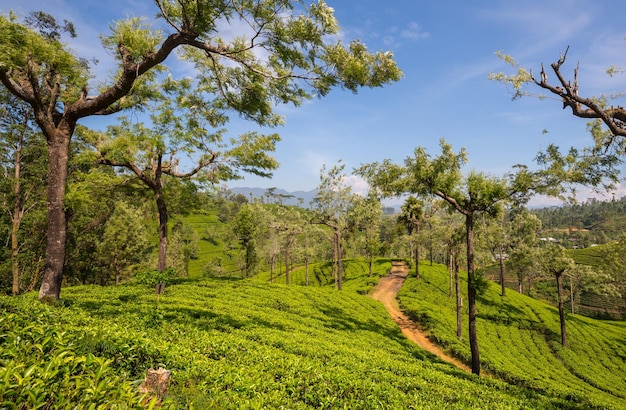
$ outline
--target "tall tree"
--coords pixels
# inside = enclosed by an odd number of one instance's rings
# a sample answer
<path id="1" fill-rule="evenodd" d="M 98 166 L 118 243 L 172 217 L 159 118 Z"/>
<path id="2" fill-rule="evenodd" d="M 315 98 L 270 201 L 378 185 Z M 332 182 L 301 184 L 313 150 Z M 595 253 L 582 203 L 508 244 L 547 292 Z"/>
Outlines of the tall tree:
<path id="1" fill-rule="evenodd" d="M 257 272 L 259 259 L 258 254 L 258 241 L 263 229 L 268 229 L 260 222 L 265 220 L 265 211 L 261 203 L 254 203 L 252 204 L 246 204 L 241 207 L 233 223 L 233 230 L 238 239 L 243 250 L 243 266 L 242 273 L 247 277 Z"/>
<path id="2" fill-rule="evenodd" d="M 545 270 L 554 276 L 557 287 L 557 302 L 559 314 L 561 335 L 561 343 L 564 348 L 567 344 L 566 321 L 564 302 L 563 280 L 566 273 L 575 268 L 575 263 L 570 257 L 566 255 L 565 250 L 562 246 L 554 243 L 548 243 L 541 255 L 541 260 Z"/>
<path id="3" fill-rule="evenodd" d="M 523 274 L 528 262 L 532 261 L 528 257 L 532 252 L 531 248 L 537 245 L 537 233 L 541 226 L 541 221 L 524 207 L 518 208 L 509 208 L 496 219 L 486 219 L 480 229 L 482 246 L 488 250 L 493 260 L 498 261 L 501 290 L 501 295 L 505 296 L 506 292 L 505 282 L 506 260 L 513 261 L 514 268 L 518 268 L 518 274 Z M 516 266 L 517 262 L 521 266 Z"/>
<path id="4" fill-rule="evenodd" d="M 19 254 L 21 246 L 20 239 L 20 229 L 23 220 L 27 213 L 43 203 L 40 195 L 42 186 L 41 179 L 45 177 L 45 157 L 42 157 L 43 139 L 40 134 L 36 134 L 32 120 L 32 109 L 22 101 L 11 95 L 5 90 L 0 90 L 0 171 L 3 179 L 0 185 L 0 208 L 9 215 L 10 223 L 10 251 L 12 286 L 12 295 L 20 293 L 20 267 Z"/>
<path id="5" fill-rule="evenodd" d="M 519 293 L 523 293 L 523 281 L 525 275 L 529 278 L 533 267 L 537 265 L 537 245 L 539 240 L 537 235 L 542 226 L 538 217 L 524 208 L 520 208 L 514 212 L 509 225 L 510 231 L 508 247 L 509 251 L 509 261 L 517 271 L 518 275 L 518 281 Z"/>
<path id="6" fill-rule="evenodd" d="M 420 248 L 419 239 L 416 238 L 420 231 L 420 227 L 424 215 L 423 204 L 422 202 L 413 196 L 409 196 L 405 201 L 401 208 L 401 212 L 398 219 L 406 226 L 409 236 L 413 238 L 412 242 L 414 247 L 415 265 L 415 274 L 417 279 L 419 279 L 419 264 L 420 254 L 419 250 Z"/>
<path id="7" fill-rule="evenodd" d="M 345 166 L 341 162 L 326 171 L 325 165 L 320 172 L 320 184 L 317 189 L 317 195 L 312 203 L 314 212 L 313 223 L 315 223 L 327 226 L 331 231 L 331 241 L 333 249 L 335 272 L 335 283 L 338 290 L 342 290 L 343 274 L 343 245 L 342 247 L 343 236 L 349 225 L 349 217 L 348 213 L 352 206 L 355 194 L 352 193 L 351 187 L 344 184 L 345 173 L 343 173 Z"/>
<path id="8" fill-rule="evenodd" d="M 163 63 L 176 50 L 180 50 L 179 56 L 194 65 L 198 76 L 193 92 L 214 107 L 234 110 L 243 117 L 264 125 L 278 125 L 282 119 L 273 112 L 274 103 L 300 104 L 315 95 L 324 96 L 336 85 L 356 92 L 360 86 L 377 87 L 398 79 L 402 76 L 389 52 L 369 53 L 361 42 L 355 41 L 346 46 L 339 41 L 332 43 L 328 40 L 340 30 L 331 9 L 321 1 L 307 8 L 295 2 L 280 0 L 256 0 L 236 3 L 223 1 L 155 0 L 158 22 L 136 17 L 114 22 L 111 34 L 102 38 L 102 43 L 116 59 L 119 69 L 109 80 L 101 81 L 95 93 L 89 93 L 89 64 L 74 55 L 59 39 L 64 30 L 74 36 L 73 25 L 59 26 L 50 15 L 39 14 L 39 21 L 53 24 L 40 24 L 37 32 L 17 22 L 12 16 L 0 18 L 0 82 L 12 93 L 32 107 L 35 120 L 47 140 L 49 161 L 48 216 L 46 267 L 39 294 L 40 299 L 59 299 L 65 258 L 66 220 L 63 203 L 67 176 L 69 145 L 79 120 L 93 115 L 109 115 L 132 108 L 140 108 L 153 97 L 158 85 L 158 73 L 164 69 Z M 244 27 L 243 32 L 229 40 L 219 37 L 219 25 L 226 20 L 233 27 Z"/>
<path id="9" fill-rule="evenodd" d="M 516 173 L 512 173 L 505 178 L 499 178 L 472 171 L 464 177 L 460 169 L 467 161 L 467 154 L 463 148 L 458 154 L 453 152 L 451 145 L 441 140 L 441 154 L 433 159 L 422 146 L 415 149 L 413 157 L 406 157 L 404 166 L 396 165 L 387 160 L 381 163 L 374 163 L 362 166 L 357 172 L 384 194 L 398 195 L 408 193 L 437 196 L 447 202 L 453 210 L 464 216 L 465 223 L 468 282 L 469 337 L 472 361 L 471 366 L 473 374 L 480 374 L 480 360 L 476 326 L 476 317 L 477 311 L 476 302 L 477 294 L 482 285 L 482 278 L 477 274 L 474 260 L 475 254 L 474 231 L 478 215 L 496 216 L 501 210 L 501 205 L 508 201 L 521 201 L 526 200 L 530 190 L 534 187 L 536 177 L 524 167 L 519 167 Z"/>
<path id="10" fill-rule="evenodd" d="M 276 209 L 276 214 L 277 218 L 272 227 L 278 233 L 280 245 L 283 253 L 285 266 L 285 283 L 290 285 L 291 281 L 290 272 L 293 248 L 297 244 L 299 235 L 303 232 L 303 228 L 305 221 L 299 208 L 291 206 L 278 205 Z"/>
<path id="11" fill-rule="evenodd" d="M 256 133 L 249 133 L 230 139 L 230 145 L 223 142 L 223 131 L 211 132 L 213 127 L 223 124 L 226 119 L 210 110 L 199 116 L 195 114 L 201 102 L 186 96 L 192 93 L 191 83 L 186 80 L 178 82 L 168 79 L 164 84 L 167 95 L 163 96 L 151 115 L 151 126 L 147 127 L 142 123 L 132 123 L 125 117 L 121 117 L 119 125 L 110 126 L 106 134 L 88 133 L 84 137 L 91 140 L 96 149 L 99 163 L 123 169 L 138 178 L 153 194 L 158 213 L 159 248 L 157 270 L 164 271 L 167 267 L 168 225 L 169 218 L 166 188 L 166 178 L 176 178 L 186 181 L 193 179 L 214 183 L 239 178 L 242 171 L 266 177 L 279 163 L 267 153 L 274 151 L 278 135 L 260 135 Z M 193 163 L 194 156 L 199 156 L 194 165 L 185 169 L 180 163 Z"/>
<path id="12" fill-rule="evenodd" d="M 367 197 L 355 196 L 354 201 L 350 210 L 350 219 L 356 231 L 362 232 L 363 243 L 363 252 L 368 260 L 369 277 L 373 275 L 373 264 L 374 258 L 380 254 L 381 245 L 380 240 L 380 228 L 382 221 L 383 210 L 380 200 L 371 192 Z"/>

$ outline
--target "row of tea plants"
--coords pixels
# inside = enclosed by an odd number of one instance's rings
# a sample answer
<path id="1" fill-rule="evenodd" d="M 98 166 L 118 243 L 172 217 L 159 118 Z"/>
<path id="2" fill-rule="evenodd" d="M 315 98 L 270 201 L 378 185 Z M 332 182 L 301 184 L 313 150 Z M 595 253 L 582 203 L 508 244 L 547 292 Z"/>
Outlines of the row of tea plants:
<path id="1" fill-rule="evenodd" d="M 482 364 L 487 372 L 517 385 L 552 396 L 561 397 L 573 406 L 596 408 L 623 408 L 626 401 L 626 379 L 623 372 L 626 367 L 626 323 L 615 321 L 600 321 L 577 315 L 568 315 L 566 320 L 568 340 L 568 346 L 564 348 L 560 345 L 560 323 L 557 309 L 545 303 L 510 290 L 502 298 L 498 284 L 491 283 L 478 300 L 477 332 Z M 411 276 L 400 291 L 401 307 L 430 332 L 430 337 L 454 355 L 469 363 L 470 355 L 467 336 L 459 340 L 456 335 L 456 299 L 449 295 L 449 275 L 445 266 L 437 265 L 420 267 L 421 278 L 417 280 Z M 467 334 L 467 311 L 463 313 L 463 333 Z M 465 294 L 466 283 L 463 279 L 462 288 Z"/>

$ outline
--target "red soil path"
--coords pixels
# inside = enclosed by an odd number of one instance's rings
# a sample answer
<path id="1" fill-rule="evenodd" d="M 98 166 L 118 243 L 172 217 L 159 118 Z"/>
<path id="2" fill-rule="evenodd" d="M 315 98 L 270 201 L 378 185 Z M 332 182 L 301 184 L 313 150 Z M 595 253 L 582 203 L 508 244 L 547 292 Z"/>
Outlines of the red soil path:
<path id="1" fill-rule="evenodd" d="M 422 348 L 432 353 L 445 361 L 450 363 L 463 370 L 471 372 L 470 368 L 461 362 L 442 351 L 437 345 L 430 341 L 422 330 L 400 310 L 397 299 L 397 295 L 408 274 L 408 269 L 403 265 L 394 265 L 390 274 L 380 279 L 378 284 L 371 293 L 371 297 L 381 302 L 385 307 L 394 321 L 398 324 L 405 336 Z"/>

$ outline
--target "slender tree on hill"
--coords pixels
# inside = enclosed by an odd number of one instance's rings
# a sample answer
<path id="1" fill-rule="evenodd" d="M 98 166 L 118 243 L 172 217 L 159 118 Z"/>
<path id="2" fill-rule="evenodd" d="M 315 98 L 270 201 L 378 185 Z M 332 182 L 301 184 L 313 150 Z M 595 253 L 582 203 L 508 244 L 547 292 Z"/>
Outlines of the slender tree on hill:
<path id="1" fill-rule="evenodd" d="M 420 276 L 419 271 L 420 245 L 418 235 L 420 231 L 420 227 L 424 215 L 423 204 L 422 202 L 413 196 L 409 196 L 401 207 L 401 212 L 398 217 L 399 221 L 403 223 L 407 229 L 409 236 L 413 238 L 412 242 L 414 246 L 415 266 L 415 275 L 418 280 Z"/>
<path id="2" fill-rule="evenodd" d="M 280 137 L 276 134 L 264 135 L 252 132 L 230 139 L 229 144 L 224 141 L 223 130 L 215 128 L 224 124 L 227 117 L 211 110 L 199 116 L 197 112 L 202 110 L 203 102 L 198 96 L 193 96 L 193 84 L 187 79 L 178 81 L 168 78 L 163 83 L 163 89 L 158 104 L 150 106 L 150 126 L 140 123 L 132 123 L 127 117 L 121 117 L 117 125 L 108 127 L 107 133 L 87 131 L 82 133 L 83 139 L 88 140 L 95 149 L 98 163 L 121 169 L 135 177 L 152 192 L 157 207 L 159 243 L 157 270 L 164 271 L 167 267 L 168 229 L 169 216 L 167 194 L 168 179 L 175 178 L 189 183 L 193 182 L 216 184 L 224 181 L 241 178 L 240 173 L 245 172 L 268 178 L 279 163 L 270 155 Z M 185 169 L 181 163 L 193 164 Z"/>
<path id="3" fill-rule="evenodd" d="M 21 270 L 19 256 L 22 245 L 20 238 L 21 227 L 24 219 L 34 208 L 44 206 L 40 196 L 43 188 L 41 179 L 45 177 L 45 157 L 40 156 L 44 150 L 43 139 L 36 131 L 32 119 L 32 109 L 26 104 L 10 94 L 5 90 L 0 90 L 0 174 L 2 178 L 0 185 L 0 209 L 10 217 L 10 254 L 12 282 L 11 289 L 13 295 L 20 293 L 20 275 Z"/>
<path id="4" fill-rule="evenodd" d="M 564 304 L 564 299 L 563 280 L 566 273 L 575 268 L 575 263 L 571 258 L 567 256 L 563 247 L 557 244 L 549 243 L 543 251 L 541 255 L 541 260 L 545 270 L 555 277 L 557 288 L 557 303 L 559 314 L 561 338 L 561 343 L 563 347 L 567 346 L 566 315 Z"/>
<path id="5" fill-rule="evenodd" d="M 342 290 L 343 276 L 343 236 L 349 225 L 348 213 L 352 206 L 354 197 L 351 187 L 344 184 L 345 175 L 343 172 L 345 164 L 339 163 L 326 171 L 325 165 L 320 172 L 320 176 L 321 182 L 317 189 L 317 195 L 313 202 L 313 223 L 320 224 L 330 228 L 331 232 L 331 241 L 333 249 L 335 272 L 335 284 L 338 290 Z"/>
<path id="6" fill-rule="evenodd" d="M 335 85 L 355 92 L 362 86 L 376 87 L 399 79 L 402 75 L 389 52 L 369 53 L 363 43 L 355 41 L 347 45 L 330 40 L 340 31 L 332 9 L 321 1 L 307 8 L 297 1 L 257 0 L 243 2 L 180 0 L 155 0 L 158 21 L 135 17 L 115 22 L 111 34 L 102 38 L 102 43 L 116 59 L 118 69 L 109 80 L 101 80 L 98 87 L 91 86 L 89 64 L 76 56 L 59 40 L 63 31 L 75 36 L 72 24 L 58 25 L 52 17 L 43 13 L 37 14 L 38 31 L 17 22 L 13 16 L 0 16 L 0 81 L 9 91 L 32 107 L 35 120 L 47 140 L 49 161 L 48 190 L 48 218 L 46 264 L 39 295 L 42 300 L 55 300 L 59 298 L 63 274 L 67 229 L 64 201 L 70 143 L 79 120 L 93 115 L 106 116 L 133 108 L 141 108 L 156 95 L 166 59 L 177 50 L 182 59 L 194 66 L 197 76 L 194 95 L 202 95 L 210 110 L 232 109 L 242 117 L 264 125 L 279 125 L 283 120 L 272 111 L 275 103 L 299 104 L 313 96 L 325 96 Z M 225 22 L 230 27 L 245 27 L 240 34 L 229 39 L 221 36 L 220 29 Z"/>
<path id="7" fill-rule="evenodd" d="M 375 257 L 380 255 L 381 243 L 379 238 L 383 212 L 382 205 L 379 199 L 370 194 L 367 197 L 355 196 L 350 211 L 350 218 L 354 226 L 355 230 L 363 232 L 363 251 L 368 260 L 369 277 L 373 275 L 373 262 Z"/>

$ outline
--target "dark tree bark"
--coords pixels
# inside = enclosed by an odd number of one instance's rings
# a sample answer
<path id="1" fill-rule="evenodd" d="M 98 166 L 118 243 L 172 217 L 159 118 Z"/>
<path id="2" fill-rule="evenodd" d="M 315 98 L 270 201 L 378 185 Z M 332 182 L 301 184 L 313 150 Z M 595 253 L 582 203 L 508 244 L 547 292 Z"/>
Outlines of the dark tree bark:
<path id="1" fill-rule="evenodd" d="M 449 274 L 449 298 L 452 298 L 453 294 L 454 280 L 453 259 L 453 251 L 449 249 L 448 252 L 448 260 L 447 262 Z"/>
<path id="2" fill-rule="evenodd" d="M 548 84 L 548 76 L 543 64 L 540 75 L 540 80 L 532 76 L 532 81 L 540 87 L 549 91 L 553 94 L 561 98 L 563 103 L 563 109 L 570 107 L 574 116 L 585 119 L 599 119 L 609 128 L 616 141 L 615 137 L 626 137 L 626 109 L 621 106 L 616 106 L 605 107 L 598 98 L 590 98 L 579 96 L 578 71 L 578 66 L 574 71 L 574 76 L 573 81 L 565 78 L 561 71 L 561 67 L 565 63 L 569 49 L 568 47 L 558 60 L 550 65 L 556 76 L 558 81 L 558 85 Z"/>
<path id="3" fill-rule="evenodd" d="M 468 307 L 469 313 L 468 318 L 470 347 L 471 353 L 471 362 L 472 374 L 480 375 L 480 359 L 476 325 L 476 316 L 477 312 L 476 301 L 477 294 L 475 286 L 474 245 L 474 230 L 473 213 L 465 213 L 466 221 L 466 234 L 467 254 L 468 276 Z"/>
<path id="4" fill-rule="evenodd" d="M 56 130 L 52 135 L 48 135 L 48 153 L 49 159 L 48 176 L 47 213 L 48 213 L 46 255 L 45 267 L 39 294 L 39 300 L 54 301 L 59 300 L 63 275 L 67 235 L 67 220 L 64 205 L 64 200 L 68 168 L 70 138 L 73 132 L 73 126 L 71 130 Z"/>
<path id="5" fill-rule="evenodd" d="M 506 291 L 505 282 L 504 275 L 505 277 L 505 270 L 503 254 L 503 248 L 504 247 L 500 246 L 498 247 L 499 251 L 499 262 L 500 276 L 501 292 L 501 296 L 505 296 Z"/>
<path id="6" fill-rule="evenodd" d="M 167 257 L 168 235 L 168 215 L 166 203 L 162 191 L 159 187 L 155 187 L 154 192 L 158 211 L 159 225 L 158 232 L 159 230 L 159 240 L 158 263 L 157 267 L 159 271 L 165 271 L 167 268 Z"/>
<path id="7" fill-rule="evenodd" d="M 341 243 L 341 231 L 338 229 L 336 229 L 334 235 L 336 244 L 337 264 L 337 289 L 342 291 L 343 275 L 342 252 Z"/>
<path id="8" fill-rule="evenodd" d="M 456 298 L 456 313 L 457 333 L 458 340 L 462 340 L 462 302 L 461 287 L 459 271 L 458 255 L 455 251 L 452 255 L 452 269 L 454 273 L 455 288 Z"/>
<path id="9" fill-rule="evenodd" d="M 22 206 L 22 204 L 20 173 L 22 157 L 21 158 L 24 139 L 23 133 L 19 134 L 16 147 L 14 161 L 14 183 L 13 187 L 14 195 L 14 203 L 13 212 L 11 216 L 12 222 L 11 237 L 12 292 L 13 296 L 19 294 L 19 282 L 20 272 L 18 259 L 19 247 L 18 233 L 24 213 Z"/>
<path id="10" fill-rule="evenodd" d="M 563 277 L 564 271 L 553 270 L 553 274 L 555 275 L 557 286 L 558 306 L 560 322 L 561 339 L 561 343 L 564 348 L 567 344 L 566 323 L 563 292 Z"/>

